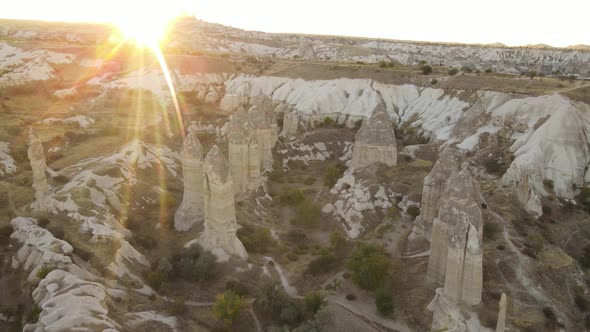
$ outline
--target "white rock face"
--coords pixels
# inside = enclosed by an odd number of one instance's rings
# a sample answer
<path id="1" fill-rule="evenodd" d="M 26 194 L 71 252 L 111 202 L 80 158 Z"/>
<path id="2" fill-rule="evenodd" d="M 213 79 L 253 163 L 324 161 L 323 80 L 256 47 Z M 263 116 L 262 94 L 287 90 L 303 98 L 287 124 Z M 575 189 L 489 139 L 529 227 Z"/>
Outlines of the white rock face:
<path id="1" fill-rule="evenodd" d="M 496 329 L 496 332 L 504 332 L 505 330 L 505 326 L 507 302 L 507 297 L 505 293 L 502 293 L 501 298 L 499 304 L 499 310 Z"/>
<path id="2" fill-rule="evenodd" d="M 105 287 L 100 283 L 84 280 L 69 272 L 61 270 L 54 270 L 49 273 L 39 284 L 33 293 L 33 300 L 42 309 L 37 324 L 25 326 L 24 331 L 33 331 L 37 332 L 87 330 L 114 331 L 120 329 L 120 325 L 108 317 L 109 310 L 107 304 L 109 299 Z"/>
<path id="3" fill-rule="evenodd" d="M 235 213 L 233 186 L 231 168 L 228 161 L 223 155 L 217 146 L 214 146 L 206 156 L 204 164 L 204 192 L 205 214 L 205 228 L 198 241 L 204 249 L 211 251 L 219 261 L 226 261 L 231 257 L 236 257 L 245 260 L 247 257 L 247 253 L 243 245 L 236 235 L 238 227 L 236 220 Z"/>
<path id="4" fill-rule="evenodd" d="M 283 120 L 283 130 L 281 134 L 285 138 L 289 139 L 293 137 L 297 134 L 299 122 L 299 115 L 295 112 L 290 112 L 286 114 L 285 113 Z"/>
<path id="5" fill-rule="evenodd" d="M 56 122 L 60 122 L 66 124 L 72 123 L 76 123 L 82 128 L 87 128 L 94 124 L 95 120 L 87 116 L 82 115 L 78 115 L 76 116 L 71 117 L 60 119 L 62 118 L 48 118 L 41 121 L 41 123 L 46 124 L 52 124 Z"/>
<path id="6" fill-rule="evenodd" d="M 380 101 L 375 108 L 371 116 L 364 120 L 361 127 L 355 137 L 352 161 L 352 168 L 357 169 L 376 163 L 382 163 L 388 166 L 395 166 L 397 163 L 397 145 L 395 135 L 391 121 L 386 111 L 384 102 Z"/>
<path id="7" fill-rule="evenodd" d="M 14 173 L 16 170 L 16 166 L 15 162 L 13 158 L 10 154 L 10 150 L 9 143 L 5 142 L 0 142 L 0 165 L 4 166 L 3 167 L 3 168 L 4 169 L 0 168 L 0 176 L 5 176 L 3 175 Z"/>
<path id="8" fill-rule="evenodd" d="M 491 68 L 498 72 L 515 74 L 535 70 L 550 75 L 555 71 L 590 76 L 590 52 L 580 50 L 518 48 L 471 45 L 455 45 L 378 40 L 362 38 L 331 38 L 268 33 L 242 30 L 196 20 L 192 22 L 185 22 L 172 31 L 174 46 L 204 51 L 236 53 L 255 56 L 272 56 L 290 58 L 295 56 L 306 59 L 327 59 L 339 61 L 353 61 L 373 62 L 394 60 L 404 64 L 413 65 L 423 60 L 429 63 L 455 67 L 467 66 L 481 70 Z"/>
<path id="9" fill-rule="evenodd" d="M 248 112 L 251 122 L 255 126 L 256 138 L 258 145 L 260 168 L 262 172 L 271 168 L 274 161 L 272 153 L 272 148 L 275 142 L 273 129 L 271 125 L 270 120 L 267 113 L 255 106 L 253 106 Z"/>
<path id="10" fill-rule="evenodd" d="M 174 222 L 175 229 L 178 231 L 186 231 L 190 229 L 194 226 L 203 222 L 204 218 L 203 187 L 203 153 L 201 144 L 196 134 L 196 131 L 189 131 L 183 144 L 182 158 L 184 182 L 184 188 L 183 201 L 175 213 Z"/>
<path id="11" fill-rule="evenodd" d="M 237 198 L 248 191 L 257 189 L 261 184 L 260 169 L 259 150 L 256 132 L 247 112 L 241 106 L 238 111 L 232 116 L 227 135 L 228 137 L 229 162 L 231 166 L 234 188 L 234 192 Z"/>
<path id="12" fill-rule="evenodd" d="M 5 43 L 0 43 L 0 71 L 6 72 L 0 78 L 0 87 L 10 86 L 24 84 L 34 81 L 48 80 L 54 77 L 55 71 L 52 66 L 55 64 L 67 64 L 72 62 L 77 56 L 70 54 L 58 53 L 39 49 L 30 51 L 11 46 Z"/>
<path id="13" fill-rule="evenodd" d="M 72 246 L 65 241 L 57 239 L 48 231 L 38 226 L 36 220 L 32 218 L 17 217 L 10 222 L 15 232 L 10 237 L 17 242 L 19 247 L 17 253 L 13 258 L 12 268 L 19 268 L 29 273 L 27 280 L 32 283 L 37 283 L 37 272 L 44 266 L 55 269 L 41 280 L 32 295 L 34 303 L 42 309 L 38 321 L 32 324 L 26 325 L 23 330 L 29 332 L 91 330 L 101 330 L 115 331 L 120 329 L 120 325 L 108 316 L 109 311 L 108 306 L 110 300 L 105 286 L 99 282 L 98 277 L 73 263 L 71 258 L 73 250 Z"/>
<path id="14" fill-rule="evenodd" d="M 439 214 L 432 231 L 431 250 L 432 254 L 429 258 L 427 277 L 429 281 L 434 282 L 440 285 L 444 282 L 444 296 L 450 301 L 461 304 L 476 305 L 481 302 L 481 296 L 483 280 L 482 267 L 482 252 L 481 247 L 483 231 L 483 219 L 481 209 L 481 197 L 479 193 L 479 185 L 470 175 L 469 170 L 466 168 L 461 171 L 455 173 L 449 178 L 447 187 L 439 203 Z M 446 258 L 442 253 L 447 252 Z"/>
<path id="15" fill-rule="evenodd" d="M 447 186 L 447 181 L 453 173 L 459 170 L 460 163 L 459 158 L 459 154 L 453 147 L 447 147 L 441 152 L 430 173 L 424 180 L 421 205 L 421 215 L 415 220 L 414 232 L 418 235 L 422 236 L 429 240 L 431 239 L 432 228 L 434 220 L 439 215 L 439 201 Z"/>
<path id="16" fill-rule="evenodd" d="M 213 104 L 217 103 L 219 101 L 219 97 L 216 91 L 215 90 L 211 90 L 205 97 L 205 102 Z"/>
<path id="17" fill-rule="evenodd" d="M 33 173 L 33 187 L 35 190 L 35 197 L 36 199 L 32 206 L 34 210 L 40 213 L 46 213 L 52 211 L 52 201 L 50 193 L 49 185 L 48 185 L 45 172 L 47 168 L 45 160 L 43 147 L 41 142 L 36 135 L 36 133 L 31 129 L 29 138 L 30 142 L 28 152 L 28 158 L 29 158 Z"/>
<path id="18" fill-rule="evenodd" d="M 14 231 L 10 238 L 17 240 L 21 245 L 13 262 L 13 268 L 21 268 L 25 271 L 29 272 L 28 281 L 33 281 L 37 279 L 36 274 L 44 265 L 59 268 L 68 266 L 72 262 L 71 257 L 73 250 L 72 246 L 68 243 L 62 240 L 57 239 L 48 231 L 38 226 L 36 219 L 32 218 L 18 217 L 10 221 Z"/>

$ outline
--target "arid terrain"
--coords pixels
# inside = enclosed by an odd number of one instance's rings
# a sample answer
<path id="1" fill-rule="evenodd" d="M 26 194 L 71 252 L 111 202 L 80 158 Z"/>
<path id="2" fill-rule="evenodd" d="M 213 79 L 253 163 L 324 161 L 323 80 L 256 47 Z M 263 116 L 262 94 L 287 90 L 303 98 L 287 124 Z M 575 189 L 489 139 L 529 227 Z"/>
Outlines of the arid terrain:
<path id="1" fill-rule="evenodd" d="M 0 331 L 388 331 L 586 331 L 590 327 L 590 50 L 442 44 L 341 37 L 274 34 L 241 30 L 186 18 L 176 21 L 162 49 L 164 63 L 149 49 L 112 38 L 114 27 L 106 25 L 0 20 Z"/>

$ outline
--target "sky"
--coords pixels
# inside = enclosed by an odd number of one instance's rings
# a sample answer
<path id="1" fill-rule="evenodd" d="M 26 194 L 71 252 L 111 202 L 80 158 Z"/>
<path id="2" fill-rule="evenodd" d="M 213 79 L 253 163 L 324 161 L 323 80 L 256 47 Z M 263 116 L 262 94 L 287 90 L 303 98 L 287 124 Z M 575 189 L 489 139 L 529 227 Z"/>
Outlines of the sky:
<path id="1" fill-rule="evenodd" d="M 590 0 L 496 0 L 492 1 L 472 0 L 424 0 L 420 1 L 372 0 L 347 1 L 315 0 L 282 1 L 276 0 L 134 0 L 17 0 L 1 6 L 0 18 L 33 19 L 84 22 L 103 22 L 149 24 L 150 20 L 168 18 L 181 12 L 193 14 L 200 19 L 244 29 L 271 32 L 307 33 L 439 42 L 481 43 L 499 42 L 512 46 L 541 43 L 561 47 L 578 44 L 590 44 Z"/>

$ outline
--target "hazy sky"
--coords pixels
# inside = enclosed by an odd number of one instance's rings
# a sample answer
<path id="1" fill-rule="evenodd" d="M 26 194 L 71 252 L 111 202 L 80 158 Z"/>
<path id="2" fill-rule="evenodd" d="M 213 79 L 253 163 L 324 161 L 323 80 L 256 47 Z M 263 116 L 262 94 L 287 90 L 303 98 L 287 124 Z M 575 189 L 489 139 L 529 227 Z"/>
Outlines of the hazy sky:
<path id="1" fill-rule="evenodd" d="M 408 40 L 477 43 L 501 42 L 510 45 L 518 45 L 544 43 L 554 46 L 566 46 L 574 44 L 590 44 L 590 0 L 496 0 L 492 1 L 470 0 L 424 0 L 420 1 L 368 0 L 353 1 L 311 0 L 282 1 L 276 0 L 161 0 L 15 0 L 1 6 L 0 17 L 12 18 L 79 21 L 103 21 L 132 20 L 146 12 L 166 17 L 184 10 L 193 13 L 200 19 L 245 29 L 272 32 L 289 32 L 374 37 Z"/>

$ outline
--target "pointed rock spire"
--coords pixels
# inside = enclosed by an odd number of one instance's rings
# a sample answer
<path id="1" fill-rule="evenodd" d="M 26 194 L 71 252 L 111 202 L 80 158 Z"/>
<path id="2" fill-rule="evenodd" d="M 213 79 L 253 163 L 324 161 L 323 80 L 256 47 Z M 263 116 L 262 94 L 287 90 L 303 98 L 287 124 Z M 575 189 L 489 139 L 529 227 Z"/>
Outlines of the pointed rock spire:
<path id="1" fill-rule="evenodd" d="M 189 130 L 189 134 L 185 138 L 182 149 L 183 181 L 184 186 L 183 201 L 175 213 L 174 222 L 175 229 L 178 231 L 186 231 L 190 229 L 194 226 L 202 223 L 204 219 L 203 202 L 203 148 L 194 130 Z"/>

